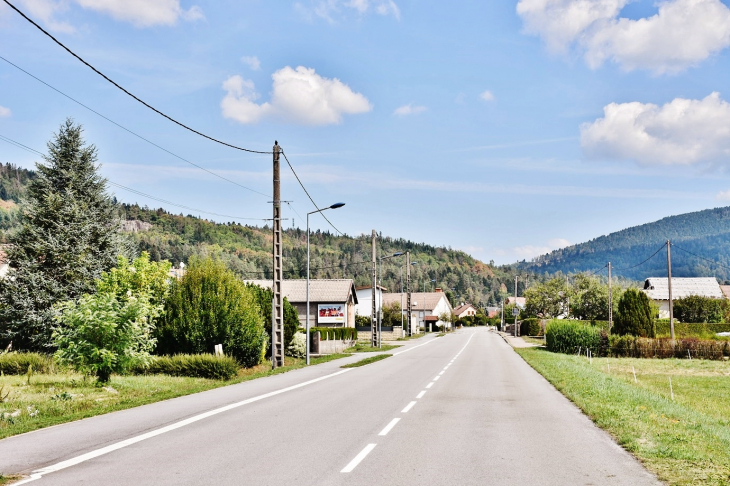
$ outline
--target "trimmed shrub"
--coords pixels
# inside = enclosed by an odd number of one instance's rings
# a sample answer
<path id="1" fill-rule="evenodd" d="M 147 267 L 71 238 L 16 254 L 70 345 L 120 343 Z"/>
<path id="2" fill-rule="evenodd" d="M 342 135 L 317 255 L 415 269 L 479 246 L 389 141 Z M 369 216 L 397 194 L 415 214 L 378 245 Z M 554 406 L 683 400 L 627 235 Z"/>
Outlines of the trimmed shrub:
<path id="1" fill-rule="evenodd" d="M 686 359 L 690 357 L 705 359 L 722 359 L 730 356 L 730 341 L 702 340 L 692 338 L 686 339 L 655 339 L 636 337 L 628 336 L 609 336 L 609 355 L 615 357 L 658 358 L 675 358 Z"/>
<path id="2" fill-rule="evenodd" d="M 536 318 L 529 318 L 523 320 L 520 326 L 520 335 L 525 336 L 538 336 L 542 335 L 542 328 L 540 324 L 540 319 Z"/>
<path id="3" fill-rule="evenodd" d="M 310 328 L 310 332 L 313 336 L 315 332 L 320 332 L 320 340 L 357 340 L 357 329 L 348 327 L 340 328 L 314 327 Z"/>
<path id="4" fill-rule="evenodd" d="M 599 329 L 572 321 L 562 320 L 553 320 L 548 323 L 546 334 L 546 339 L 547 349 L 554 352 L 569 353 L 573 353 L 577 352 L 579 348 L 586 349 L 591 349 L 594 354 L 598 353 L 601 347 L 601 332 Z"/>
<path id="5" fill-rule="evenodd" d="M 268 342 L 263 319 L 252 290 L 244 285 L 222 262 L 210 259 L 192 259 L 183 279 L 173 281 L 165 306 L 165 312 L 156 329 L 158 344 L 156 352 L 165 355 L 210 353 L 216 344 L 222 344 L 225 352 L 237 360 L 239 364 L 245 367 L 255 366 L 261 361 Z"/>
<path id="6" fill-rule="evenodd" d="M 44 354 L 32 352 L 11 352 L 0 354 L 0 372 L 9 375 L 17 375 L 26 374 L 30 365 L 34 373 L 50 373 L 54 371 L 54 364 L 52 356 Z"/>
<path id="7" fill-rule="evenodd" d="M 172 356 L 154 356 L 147 366 L 141 365 L 134 368 L 133 373 L 138 374 L 164 374 L 172 376 L 179 376 L 225 380 L 229 380 L 238 375 L 239 363 L 231 356 L 218 356 L 211 354 L 180 354 Z"/>
<path id="8" fill-rule="evenodd" d="M 653 317 L 653 310 L 651 302 L 645 293 L 636 289 L 629 289 L 626 290 L 619 301 L 618 306 L 618 312 L 612 332 L 619 335 L 630 335 L 653 338 L 656 335 Z"/>
<path id="9" fill-rule="evenodd" d="M 675 300 L 673 304 L 674 317 L 683 322 L 696 323 L 721 323 L 727 306 L 726 299 L 718 299 L 695 295 L 691 295 L 686 297 Z"/>
<path id="10" fill-rule="evenodd" d="M 710 339 L 720 332 L 730 332 L 730 324 L 716 323 L 683 323 L 675 321 L 674 325 L 675 331 L 675 337 L 681 338 L 684 337 L 692 337 Z M 657 337 L 668 337 L 670 334 L 670 325 L 668 319 L 662 319 L 655 322 Z"/>

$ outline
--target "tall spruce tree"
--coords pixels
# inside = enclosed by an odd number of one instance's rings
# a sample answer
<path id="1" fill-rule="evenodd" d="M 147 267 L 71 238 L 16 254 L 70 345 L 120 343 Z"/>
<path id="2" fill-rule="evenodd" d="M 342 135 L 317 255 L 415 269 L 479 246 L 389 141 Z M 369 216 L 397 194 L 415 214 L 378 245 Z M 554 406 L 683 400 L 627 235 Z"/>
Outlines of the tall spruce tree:
<path id="1" fill-rule="evenodd" d="M 107 193 L 107 182 L 98 172 L 96 148 L 92 145 L 86 145 L 82 136 L 83 128 L 67 118 L 48 145 L 48 155 L 44 157 L 46 163 L 37 163 L 37 176 L 29 185 L 26 199 L 21 204 L 21 227 L 9 239 L 10 246 L 7 252 L 10 268 L 8 275 L 0 281 L 0 345 L 4 347 L 12 341 L 14 349 L 49 350 L 52 346 L 51 333 L 55 322 L 53 305 L 94 291 L 95 280 L 114 266 L 119 255 L 131 256 L 132 248 L 130 241 L 120 233 L 120 224 L 115 203 Z"/>

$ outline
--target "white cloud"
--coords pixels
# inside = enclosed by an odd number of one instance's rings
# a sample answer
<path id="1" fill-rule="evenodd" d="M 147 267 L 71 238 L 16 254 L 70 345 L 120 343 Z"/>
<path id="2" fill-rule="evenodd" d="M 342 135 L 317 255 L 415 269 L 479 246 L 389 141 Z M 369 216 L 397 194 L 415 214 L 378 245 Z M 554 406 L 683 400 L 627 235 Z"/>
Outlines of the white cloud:
<path id="1" fill-rule="evenodd" d="M 259 104 L 255 102 L 259 96 L 255 91 L 253 82 L 236 75 L 230 77 L 222 84 L 226 94 L 221 103 L 223 116 L 245 124 L 254 123 L 265 117 L 273 117 L 304 125 L 321 125 L 341 123 L 343 115 L 369 112 L 373 108 L 365 96 L 356 92 L 336 78 L 331 79 L 320 76 L 313 69 L 300 66 L 295 69 L 288 66 L 272 74 L 273 84 L 270 102 Z"/>
<path id="2" fill-rule="evenodd" d="M 718 193 L 714 198 L 720 201 L 730 201 L 730 190 L 726 190 L 728 191 L 722 191 Z"/>
<path id="3" fill-rule="evenodd" d="M 62 33 L 71 33 L 75 32 L 75 28 L 71 25 L 67 23 L 59 21 L 55 18 L 58 13 L 67 10 L 67 4 L 54 0 L 20 0 L 25 12 L 32 18 L 39 20 L 51 31 Z"/>
<path id="4" fill-rule="evenodd" d="M 394 110 L 393 115 L 402 116 L 412 115 L 421 113 L 426 111 L 428 109 L 424 106 L 414 106 L 411 102 L 398 108 Z"/>
<path id="5" fill-rule="evenodd" d="M 480 94 L 480 98 L 485 101 L 493 101 L 495 98 L 492 92 L 488 90 L 486 90 Z"/>
<path id="6" fill-rule="evenodd" d="M 157 25 L 175 25 L 180 18 L 187 21 L 201 20 L 205 18 L 201 9 L 196 5 L 187 10 L 182 9 L 179 0 L 73 0 L 84 8 L 108 15 L 117 20 L 129 22 L 138 27 L 149 27 Z"/>
<path id="7" fill-rule="evenodd" d="M 400 10 L 396 3 L 392 0 L 310 0 L 310 6 L 306 6 L 301 3 L 296 3 L 295 7 L 303 16 L 309 20 L 314 16 L 322 18 L 326 20 L 330 23 L 336 23 L 337 19 L 345 15 L 348 10 L 356 12 L 359 15 L 363 15 L 373 12 L 379 15 L 386 16 L 391 15 L 400 21 Z"/>
<path id="8" fill-rule="evenodd" d="M 255 70 L 260 70 L 260 63 L 259 59 L 255 56 L 245 56 L 241 58 L 241 60 L 244 64 L 248 65 L 250 69 Z"/>
<path id="9" fill-rule="evenodd" d="M 547 245 L 525 245 L 512 248 L 512 254 L 521 259 L 530 259 L 570 245 L 568 240 L 560 238 L 548 240 Z"/>
<path id="10" fill-rule="evenodd" d="M 701 100 L 677 98 L 661 106 L 636 102 L 618 104 L 612 103 L 604 107 L 604 117 L 581 126 L 581 145 L 588 158 L 630 160 L 647 165 L 688 165 L 703 162 L 713 162 L 730 157 L 730 104 L 720 98 L 716 92 Z"/>
<path id="11" fill-rule="evenodd" d="M 565 52 L 571 47 L 577 47 L 591 68 L 597 68 L 607 60 L 617 63 L 625 70 L 648 69 L 658 74 L 679 72 L 730 46 L 730 9 L 719 0 L 668 0 L 658 3 L 658 12 L 652 16 L 636 20 L 619 17 L 621 9 L 631 0 L 519 0 L 516 10 L 523 20 L 525 32 L 542 38 L 551 52 Z"/>
<path id="12" fill-rule="evenodd" d="M 10 109 L 2 106 L 0 106 L 0 118 L 3 118 L 10 117 L 12 113 Z"/>

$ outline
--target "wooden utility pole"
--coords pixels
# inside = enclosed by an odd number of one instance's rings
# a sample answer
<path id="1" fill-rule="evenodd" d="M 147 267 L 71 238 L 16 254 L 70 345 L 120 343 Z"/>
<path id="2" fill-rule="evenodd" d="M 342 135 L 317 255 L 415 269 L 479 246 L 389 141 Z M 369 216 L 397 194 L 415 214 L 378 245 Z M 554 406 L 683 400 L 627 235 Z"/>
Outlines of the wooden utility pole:
<path id="1" fill-rule="evenodd" d="M 412 335 L 412 307 L 411 284 L 411 264 L 410 253 L 408 250 L 406 253 L 406 283 L 407 299 L 406 303 L 407 311 L 407 335 L 410 336 Z"/>
<path id="2" fill-rule="evenodd" d="M 377 282 L 376 279 L 377 275 L 376 244 L 376 232 L 373 228 L 372 233 L 372 268 L 371 277 L 372 284 L 371 329 L 371 344 L 374 348 L 378 345 L 379 339 L 376 314 L 377 310 L 376 302 L 377 290 L 376 286 Z"/>
<path id="3" fill-rule="evenodd" d="M 671 260 L 671 243 L 668 239 L 666 243 L 667 247 L 668 283 L 669 312 L 670 324 L 670 337 L 673 341 L 675 338 L 674 325 L 673 310 L 672 287 Z"/>
<path id="4" fill-rule="evenodd" d="M 272 369 L 284 366 L 284 342 L 283 303 L 282 285 L 283 281 L 282 242 L 281 213 L 280 174 L 280 148 L 276 140 L 273 149 L 273 270 L 273 280 L 272 291 L 273 295 L 272 306 Z"/>
<path id="5" fill-rule="evenodd" d="M 608 327 L 608 331 L 610 335 L 612 326 L 612 271 L 611 262 L 608 262 L 608 320 L 609 322 Z"/>

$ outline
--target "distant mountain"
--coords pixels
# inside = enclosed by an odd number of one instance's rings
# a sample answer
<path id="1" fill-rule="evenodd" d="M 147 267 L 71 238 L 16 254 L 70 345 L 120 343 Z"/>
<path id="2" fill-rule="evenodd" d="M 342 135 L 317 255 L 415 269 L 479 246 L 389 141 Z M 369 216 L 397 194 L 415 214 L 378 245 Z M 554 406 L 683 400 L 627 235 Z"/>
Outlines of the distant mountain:
<path id="1" fill-rule="evenodd" d="M 666 248 L 660 251 L 646 262 L 642 263 L 670 239 L 672 243 L 672 275 L 679 277 L 717 277 L 720 281 L 730 280 L 730 206 L 662 218 L 658 221 L 633 227 L 546 254 L 532 260 L 514 264 L 522 270 L 542 274 L 587 272 L 598 270 L 610 261 L 615 275 L 634 280 L 642 280 L 651 276 L 665 276 L 667 272 Z"/>

